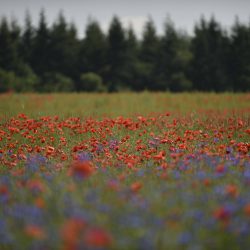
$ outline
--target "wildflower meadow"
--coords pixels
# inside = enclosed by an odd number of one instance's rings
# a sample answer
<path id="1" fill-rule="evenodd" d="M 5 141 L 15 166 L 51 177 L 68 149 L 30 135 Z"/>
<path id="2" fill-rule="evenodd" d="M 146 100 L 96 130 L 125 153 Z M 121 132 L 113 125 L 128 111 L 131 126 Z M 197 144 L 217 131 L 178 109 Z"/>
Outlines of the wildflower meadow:
<path id="1" fill-rule="evenodd" d="M 17 94 L 8 93 L 0 95 L 0 250 L 78 250 L 82 249 L 161 250 L 233 250 L 250 249 L 250 94 L 230 94 L 198 93 L 188 94 L 152 93 L 144 93 L 88 94 Z"/>

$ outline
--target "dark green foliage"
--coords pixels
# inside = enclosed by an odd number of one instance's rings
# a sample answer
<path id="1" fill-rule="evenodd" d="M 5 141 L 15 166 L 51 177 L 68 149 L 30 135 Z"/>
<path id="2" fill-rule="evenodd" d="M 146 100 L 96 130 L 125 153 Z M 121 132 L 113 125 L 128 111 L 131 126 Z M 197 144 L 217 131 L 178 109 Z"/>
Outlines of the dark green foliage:
<path id="1" fill-rule="evenodd" d="M 70 78 L 59 73 L 58 73 L 55 72 L 45 73 L 42 79 L 42 87 L 43 88 L 39 89 L 41 92 L 70 92 L 74 90 L 74 86 L 73 82 Z"/>
<path id="2" fill-rule="evenodd" d="M 108 34 L 107 40 L 108 44 L 107 53 L 107 71 L 105 75 L 105 80 L 108 85 L 109 91 L 116 91 L 120 90 L 126 86 L 126 81 L 125 83 L 126 75 L 125 68 L 127 60 L 126 53 L 127 55 L 127 45 L 126 41 L 125 32 L 120 21 L 118 17 L 115 16 L 111 22 Z"/>
<path id="3" fill-rule="evenodd" d="M 20 57 L 24 62 L 30 65 L 31 65 L 32 59 L 32 54 L 34 46 L 35 30 L 32 25 L 31 18 L 29 12 L 27 12 L 26 15 L 25 20 L 25 24 L 24 31 L 21 37 L 20 42 Z"/>
<path id="4" fill-rule="evenodd" d="M 85 71 L 86 72 L 95 72 L 98 74 L 103 74 L 105 71 L 106 62 L 105 60 L 107 48 L 107 45 L 106 38 L 100 27 L 98 22 L 90 19 L 86 29 L 85 36 L 81 44 L 80 59 L 80 68 L 81 72 Z"/>
<path id="5" fill-rule="evenodd" d="M 13 84 L 14 82 L 19 83 L 19 79 L 18 79 L 13 71 L 7 71 L 0 69 L 0 93 L 3 92 L 12 91 L 14 88 Z"/>
<path id="6" fill-rule="evenodd" d="M 230 90 L 227 68 L 227 63 L 229 59 L 227 56 L 229 41 L 225 33 L 213 17 L 209 22 L 206 22 L 203 18 L 200 22 L 195 28 L 195 36 L 192 40 L 192 45 L 191 50 L 193 55 L 193 59 L 191 65 L 191 78 L 194 85 L 194 89 L 205 91 L 213 90 L 216 91 Z"/>
<path id="7" fill-rule="evenodd" d="M 17 68 L 19 63 L 18 56 L 18 46 L 17 42 L 18 38 L 19 35 L 17 30 L 12 30 L 12 28 L 18 29 L 16 28 L 18 27 L 14 27 L 14 23 L 12 23 L 12 27 L 10 27 L 10 26 L 5 18 L 4 17 L 1 21 L 0 28 L 0 67 L 4 70 L 11 71 L 15 71 Z"/>
<path id="8" fill-rule="evenodd" d="M 139 69 L 138 73 L 141 80 L 140 86 L 142 89 L 157 90 L 157 86 L 156 79 L 159 76 L 157 70 L 156 72 L 157 61 L 159 57 L 160 53 L 160 46 L 159 39 L 157 36 L 155 27 L 152 19 L 150 18 L 146 23 L 144 28 L 143 37 L 141 45 L 140 54 L 139 53 L 140 64 L 138 68 Z"/>
<path id="9" fill-rule="evenodd" d="M 61 11 L 57 19 L 50 27 L 47 23 L 45 11 L 41 10 L 39 22 L 37 27 L 33 27 L 29 12 L 26 13 L 24 27 L 20 27 L 14 18 L 9 22 L 5 17 L 0 20 L 0 92 L 13 91 L 21 92 L 38 91 L 44 92 L 63 91 L 107 91 L 111 92 L 127 90 L 140 91 L 146 90 L 159 91 L 169 90 L 174 92 L 187 91 L 250 91 L 250 25 L 243 24 L 237 19 L 231 30 L 225 31 L 213 17 L 208 21 L 203 18 L 195 25 L 194 33 L 192 37 L 181 31 L 176 30 L 173 22 L 168 18 L 165 23 L 163 35 L 159 36 L 156 31 L 153 21 L 150 17 L 145 24 L 141 40 L 137 38 L 132 26 L 125 30 L 118 17 L 114 16 L 110 24 L 107 34 L 103 33 L 98 22 L 90 18 L 87 25 L 84 38 L 79 39 L 74 23 L 69 24 Z"/>
<path id="10" fill-rule="evenodd" d="M 163 36 L 160 42 L 160 52 L 157 68 L 158 76 L 157 83 L 157 88 L 161 90 L 181 91 L 191 90 L 192 84 L 187 78 L 187 67 L 190 62 L 191 56 L 189 49 L 189 41 L 188 37 L 184 34 L 178 33 L 175 29 L 173 22 L 168 18 L 165 23 L 165 31 Z"/>
<path id="11" fill-rule="evenodd" d="M 179 72 L 172 75 L 171 74 L 170 85 L 169 87 L 171 91 L 175 92 L 188 91 L 192 90 L 192 82 L 188 79 L 187 78 L 183 72 Z"/>
<path id="12" fill-rule="evenodd" d="M 51 48 L 50 49 L 51 42 L 50 31 L 47 25 L 45 14 L 44 10 L 42 10 L 40 14 L 40 19 L 38 27 L 35 34 L 34 43 L 32 51 L 32 57 L 31 64 L 35 72 L 39 77 L 43 77 L 43 75 L 50 71 L 50 67 L 49 66 L 51 58 L 50 56 Z"/>
<path id="13" fill-rule="evenodd" d="M 57 20 L 54 24 L 51 30 L 50 35 L 50 47 L 49 49 L 50 53 L 49 57 L 50 59 L 48 63 L 51 71 L 56 72 L 60 72 L 72 78 L 76 77 L 77 58 L 76 57 L 79 48 L 76 36 L 77 36 L 76 30 L 74 25 L 69 26 L 66 21 L 61 11 Z"/>
<path id="14" fill-rule="evenodd" d="M 39 84 L 39 80 L 38 76 L 34 73 L 31 67 L 27 64 L 23 64 L 18 68 L 20 69 L 16 72 L 18 79 L 19 77 L 19 82 L 18 86 L 15 82 L 13 82 L 14 86 L 14 89 L 19 92 L 31 92 L 37 90 L 38 84 Z"/>
<path id="15" fill-rule="evenodd" d="M 97 91 L 98 92 L 103 92 L 106 90 L 104 85 L 103 84 L 102 79 L 98 74 L 91 72 L 87 72 L 89 73 L 82 74 L 80 78 L 80 90 L 82 91 L 93 92 Z"/>
<path id="16" fill-rule="evenodd" d="M 39 80 L 32 70 L 28 65 L 23 64 L 20 68 L 19 66 L 19 70 L 17 73 L 13 71 L 7 71 L 0 69 L 0 92 L 12 91 L 23 92 L 31 92 L 35 91 Z"/>
<path id="17" fill-rule="evenodd" d="M 250 26 L 246 26 L 240 23 L 237 19 L 232 29 L 232 35 L 230 53 L 230 58 L 229 62 L 230 64 L 229 68 L 229 72 L 231 79 L 231 83 L 233 90 L 238 91 L 250 91 Z"/>
<path id="18" fill-rule="evenodd" d="M 125 59 L 125 63 L 123 71 L 124 81 L 126 83 L 127 91 L 128 90 L 136 90 L 137 86 L 137 84 L 136 80 L 138 80 L 137 63 L 138 65 L 139 59 L 138 57 L 139 53 L 139 44 L 136 36 L 132 26 L 130 26 L 125 32 L 126 52 Z M 122 87 L 125 89 L 126 89 L 126 88 Z"/>

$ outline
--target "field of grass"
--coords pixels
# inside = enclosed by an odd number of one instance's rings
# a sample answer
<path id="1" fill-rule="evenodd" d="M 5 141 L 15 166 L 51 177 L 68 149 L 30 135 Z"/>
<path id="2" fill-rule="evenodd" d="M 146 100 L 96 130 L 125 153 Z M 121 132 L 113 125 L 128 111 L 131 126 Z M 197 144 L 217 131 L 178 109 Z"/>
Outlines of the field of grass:
<path id="1" fill-rule="evenodd" d="M 189 94 L 153 93 L 146 92 L 142 93 L 100 94 L 24 94 L 20 95 L 16 94 L 8 94 L 0 95 L 0 115 L 10 117 L 22 113 L 36 117 L 40 115 L 59 115 L 63 117 L 75 116 L 80 117 L 95 117 L 99 118 L 105 115 L 109 117 L 140 115 L 147 115 L 151 113 L 172 112 L 172 115 L 184 114 L 188 114 L 192 112 L 197 112 L 201 114 L 205 111 L 231 113 L 240 111 L 245 113 L 249 112 L 250 94 L 233 94 L 227 93 L 223 94 L 205 93 Z"/>
<path id="2" fill-rule="evenodd" d="M 0 95 L 0 249 L 73 250 L 83 249 L 180 250 L 227 250 L 248 249 L 250 245 L 249 233 L 250 227 L 250 94 L 226 94 L 202 93 L 188 94 L 147 93 L 95 94 L 8 94 Z"/>

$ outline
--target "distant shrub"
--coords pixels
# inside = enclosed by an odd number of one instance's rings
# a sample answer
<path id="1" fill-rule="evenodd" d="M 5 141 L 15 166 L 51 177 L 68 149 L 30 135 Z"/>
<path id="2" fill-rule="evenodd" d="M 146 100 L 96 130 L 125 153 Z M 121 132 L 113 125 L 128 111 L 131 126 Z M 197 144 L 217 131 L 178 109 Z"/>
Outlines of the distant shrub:
<path id="1" fill-rule="evenodd" d="M 192 88 L 192 82 L 188 79 L 186 77 L 183 72 L 180 72 L 175 74 L 171 77 L 170 90 L 174 92 L 186 91 L 190 91 Z"/>
<path id="2" fill-rule="evenodd" d="M 15 73 L 11 71 L 7 71 L 0 69 L 0 92 L 5 92 L 13 90 L 15 90 L 14 85 L 21 79 L 18 79 Z"/>
<path id="3" fill-rule="evenodd" d="M 40 91 L 45 92 L 69 92 L 74 90 L 74 84 L 71 78 L 68 77 L 62 74 L 55 72 L 50 72 L 45 74 L 42 80 L 42 84 L 40 84 Z"/>
<path id="4" fill-rule="evenodd" d="M 22 65 L 17 72 L 9 71 L 7 71 L 0 69 L 0 92 L 14 91 L 17 92 L 29 92 L 34 91 L 37 84 L 39 80 L 32 70 L 28 65 Z"/>
<path id="5" fill-rule="evenodd" d="M 100 76 L 97 74 L 92 72 L 88 72 L 81 75 L 80 80 L 80 90 L 90 92 L 103 92 L 106 90 L 104 85 L 103 84 L 101 76 Z"/>
<path id="6" fill-rule="evenodd" d="M 36 88 L 39 82 L 39 79 L 37 75 L 35 74 L 30 66 L 26 64 L 22 64 L 22 65 L 18 71 L 16 72 L 18 80 L 17 81 L 14 85 L 15 85 L 14 87 L 15 91 L 20 92 L 30 92 L 36 90 Z"/>

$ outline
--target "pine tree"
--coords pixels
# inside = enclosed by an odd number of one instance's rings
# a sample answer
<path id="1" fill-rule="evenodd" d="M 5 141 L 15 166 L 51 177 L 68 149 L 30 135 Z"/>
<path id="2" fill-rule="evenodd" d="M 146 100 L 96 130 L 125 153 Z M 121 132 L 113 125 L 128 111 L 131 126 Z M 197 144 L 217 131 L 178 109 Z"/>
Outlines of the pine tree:
<path id="1" fill-rule="evenodd" d="M 26 12 L 25 20 L 25 24 L 24 31 L 21 37 L 20 46 L 20 56 L 24 62 L 28 64 L 29 65 L 31 65 L 32 53 L 33 48 L 34 44 L 34 39 L 35 33 L 34 28 L 33 28 L 31 19 L 30 14 L 29 12 Z"/>
<path id="2" fill-rule="evenodd" d="M 107 40 L 108 40 L 107 61 L 108 67 L 108 71 L 105 78 L 109 85 L 109 91 L 115 91 L 119 90 L 124 87 L 126 78 L 124 68 L 126 64 L 126 58 L 127 48 L 126 43 L 125 32 L 120 21 L 118 17 L 115 16 L 112 20 L 109 28 Z"/>
<path id="3" fill-rule="evenodd" d="M 128 88 L 133 90 L 137 90 L 138 86 L 139 78 L 138 71 L 139 59 L 138 61 L 139 51 L 139 44 L 135 33 L 132 26 L 131 24 L 126 32 L 126 49 L 127 47 L 126 56 L 126 63 L 124 68 L 125 74 L 126 72 L 125 81 Z"/>
<path id="4" fill-rule="evenodd" d="M 178 33 L 175 29 L 174 25 L 170 18 L 168 18 L 165 23 L 165 27 L 164 34 L 160 42 L 160 52 L 159 59 L 157 69 L 157 73 L 158 71 L 156 82 L 159 90 L 164 90 L 168 89 L 172 91 L 178 91 L 189 90 L 191 87 L 191 82 L 187 78 L 186 73 L 187 75 L 186 69 L 188 64 L 191 57 L 189 52 L 188 41 L 186 36 L 180 32 Z"/>
<path id="5" fill-rule="evenodd" d="M 157 68 L 159 72 L 158 75 L 158 84 L 160 89 L 165 90 L 163 89 L 173 88 L 172 79 L 174 75 L 178 71 L 177 58 L 178 48 L 179 42 L 176 30 L 175 29 L 173 24 L 170 19 L 165 22 L 165 29 L 164 34 L 161 40 L 161 52 L 159 56 L 159 64 Z"/>
<path id="6" fill-rule="evenodd" d="M 42 9 L 40 13 L 40 18 L 37 30 L 35 31 L 34 46 L 32 52 L 32 56 L 31 60 L 32 64 L 32 67 L 35 72 L 40 78 L 44 77 L 45 73 L 50 71 L 50 31 L 47 24 L 45 13 L 46 12 Z"/>
<path id="7" fill-rule="evenodd" d="M 68 25 L 62 12 L 60 12 L 56 21 L 53 25 L 51 29 L 50 38 L 50 53 L 49 57 L 50 59 L 49 63 L 50 67 L 50 71 L 59 73 L 68 77 L 75 78 L 76 76 L 77 59 L 78 49 L 78 45 L 76 29 L 75 30 L 74 24 Z"/>
<path id="8" fill-rule="evenodd" d="M 86 28 L 85 37 L 82 42 L 80 57 L 81 64 L 82 68 L 82 72 L 93 72 L 100 75 L 103 75 L 105 71 L 105 65 L 107 45 L 106 38 L 100 27 L 98 22 L 94 20 L 89 20 L 89 22 Z"/>
<path id="9" fill-rule="evenodd" d="M 143 35 L 140 52 L 139 59 L 140 57 L 141 64 L 139 68 L 138 69 L 140 73 L 142 82 L 141 85 L 142 88 L 146 88 L 150 90 L 155 90 L 157 89 L 157 85 L 155 84 L 156 74 L 156 63 L 159 57 L 159 39 L 157 36 L 155 26 L 153 20 L 150 18 L 146 23 L 144 28 Z"/>
<path id="10" fill-rule="evenodd" d="M 195 30 L 195 35 L 192 41 L 192 50 L 193 56 L 192 65 L 192 79 L 194 84 L 194 88 L 198 90 L 207 91 L 221 91 L 226 89 L 228 84 L 227 75 L 227 64 L 226 66 L 227 58 L 228 40 L 226 36 L 219 25 L 213 17 L 208 23 L 202 18 L 200 24 L 196 25 Z"/>
<path id="11" fill-rule="evenodd" d="M 127 31 L 126 40 L 127 46 L 129 49 L 129 51 L 127 52 L 129 55 L 129 57 L 133 57 L 138 55 L 138 41 L 132 25 L 130 25 Z"/>
<path id="12" fill-rule="evenodd" d="M 230 59 L 228 60 L 230 64 L 229 68 L 229 72 L 232 86 L 235 91 L 250 91 L 250 27 L 240 23 L 238 19 L 236 19 L 235 23 L 232 29 L 231 43 L 230 52 Z"/>
<path id="13" fill-rule="evenodd" d="M 12 22 L 11 28 L 9 25 L 6 18 L 1 19 L 0 28 L 0 68 L 7 71 L 16 71 L 18 66 L 18 49 L 17 47 L 18 35 L 17 31 L 12 29 L 14 24 Z"/>

